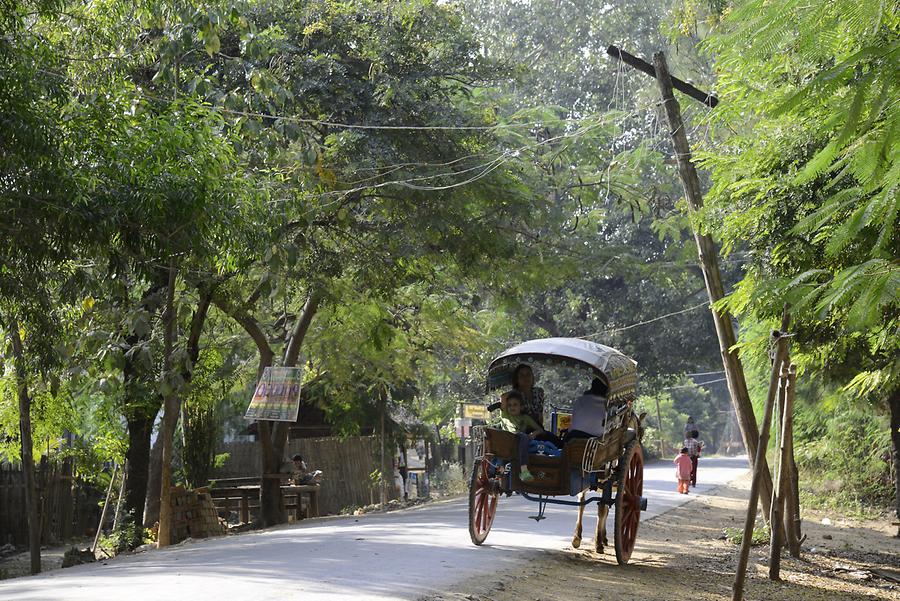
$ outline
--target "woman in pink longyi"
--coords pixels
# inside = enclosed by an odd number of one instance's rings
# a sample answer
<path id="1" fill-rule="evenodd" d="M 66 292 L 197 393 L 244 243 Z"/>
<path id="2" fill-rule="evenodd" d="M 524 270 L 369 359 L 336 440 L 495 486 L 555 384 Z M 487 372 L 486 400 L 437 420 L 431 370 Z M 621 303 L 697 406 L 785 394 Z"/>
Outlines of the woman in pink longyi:
<path id="1" fill-rule="evenodd" d="M 679 455 L 674 460 L 676 476 L 678 483 L 678 492 L 682 494 L 688 494 L 690 484 L 692 469 L 692 460 L 688 453 L 688 447 L 683 447 Z"/>

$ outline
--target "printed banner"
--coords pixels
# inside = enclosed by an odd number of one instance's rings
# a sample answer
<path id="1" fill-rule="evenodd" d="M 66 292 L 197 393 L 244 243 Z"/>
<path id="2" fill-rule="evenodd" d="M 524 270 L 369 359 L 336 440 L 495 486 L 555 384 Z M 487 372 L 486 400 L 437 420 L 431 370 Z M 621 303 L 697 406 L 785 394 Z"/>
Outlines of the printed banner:
<path id="1" fill-rule="evenodd" d="M 266 367 L 257 386 L 245 415 L 245 419 L 252 420 L 296 422 L 299 410 L 302 370 L 298 367 Z"/>

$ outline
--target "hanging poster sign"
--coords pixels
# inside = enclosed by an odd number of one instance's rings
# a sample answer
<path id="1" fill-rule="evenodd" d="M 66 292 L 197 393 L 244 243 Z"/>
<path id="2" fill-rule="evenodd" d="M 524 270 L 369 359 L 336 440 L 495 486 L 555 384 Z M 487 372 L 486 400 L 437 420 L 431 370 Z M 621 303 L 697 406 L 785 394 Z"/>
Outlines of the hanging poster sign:
<path id="1" fill-rule="evenodd" d="M 298 367 L 267 367 L 258 383 L 245 415 L 245 419 L 254 420 L 296 422 L 299 410 L 302 370 Z"/>

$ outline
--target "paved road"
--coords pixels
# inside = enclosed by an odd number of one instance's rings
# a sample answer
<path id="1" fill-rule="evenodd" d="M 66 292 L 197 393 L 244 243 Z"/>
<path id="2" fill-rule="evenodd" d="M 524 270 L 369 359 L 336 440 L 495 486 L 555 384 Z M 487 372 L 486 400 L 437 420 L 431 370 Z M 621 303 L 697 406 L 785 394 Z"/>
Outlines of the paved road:
<path id="1" fill-rule="evenodd" d="M 362 600 L 413 599 L 477 576 L 518 565 L 543 549 L 561 549 L 569 546 L 574 522 L 574 508 L 548 507 L 546 520 L 539 523 L 529 519 L 537 506 L 518 497 L 501 500 L 496 521 L 484 547 L 472 546 L 467 532 L 467 507 L 465 499 L 439 503 L 401 512 L 315 521 L 278 529 L 204 541 L 20 579 L 0 582 L 0 601 L 96 601 L 101 598 L 128 601 L 183 599 L 224 601 L 357 599 Z M 687 496 L 676 494 L 672 465 L 667 462 L 648 465 L 645 470 L 645 495 L 650 503 L 644 519 L 660 514 L 743 474 L 748 466 L 745 458 L 702 458 L 700 466 L 700 485 Z M 595 521 L 586 517 L 584 546 L 589 544 Z"/>

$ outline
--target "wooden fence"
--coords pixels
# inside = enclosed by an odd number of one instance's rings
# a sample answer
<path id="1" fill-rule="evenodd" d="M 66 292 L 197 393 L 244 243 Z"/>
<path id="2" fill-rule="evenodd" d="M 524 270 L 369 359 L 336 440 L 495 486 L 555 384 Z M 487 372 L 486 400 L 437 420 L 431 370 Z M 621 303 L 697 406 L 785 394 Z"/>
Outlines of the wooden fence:
<path id="1" fill-rule="evenodd" d="M 92 488 L 77 484 L 71 458 L 60 462 L 48 461 L 45 457 L 35 468 L 39 516 L 41 520 L 42 544 L 52 544 L 67 540 L 75 536 L 84 536 L 93 533 L 99 518 L 97 503 L 99 493 Z M 0 544 L 11 543 L 18 546 L 27 545 L 27 522 L 26 518 L 24 476 L 20 466 L 0 462 Z"/>
<path id="2" fill-rule="evenodd" d="M 379 500 L 380 490 L 372 485 L 370 476 L 378 467 L 380 453 L 379 438 L 374 436 L 364 437 L 360 436 L 343 438 L 333 437 L 289 440 L 286 446 L 285 460 L 289 462 L 291 457 L 298 453 L 302 455 L 310 470 L 322 470 L 323 478 L 319 495 L 320 514 L 335 514 L 348 507 L 366 505 Z M 258 442 L 233 442 L 220 445 L 216 453 L 228 453 L 229 457 L 222 468 L 215 470 L 213 478 L 259 476 L 261 470 L 260 447 Z M 393 485 L 390 473 L 387 490 L 393 499 Z M 391 449 L 387 449 L 387 462 L 392 459 Z"/>

